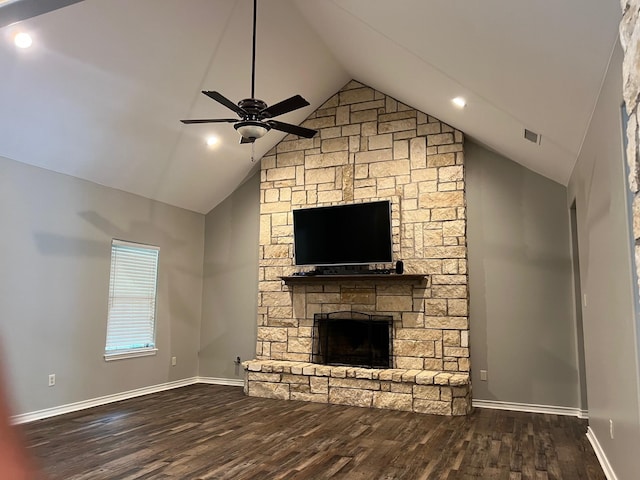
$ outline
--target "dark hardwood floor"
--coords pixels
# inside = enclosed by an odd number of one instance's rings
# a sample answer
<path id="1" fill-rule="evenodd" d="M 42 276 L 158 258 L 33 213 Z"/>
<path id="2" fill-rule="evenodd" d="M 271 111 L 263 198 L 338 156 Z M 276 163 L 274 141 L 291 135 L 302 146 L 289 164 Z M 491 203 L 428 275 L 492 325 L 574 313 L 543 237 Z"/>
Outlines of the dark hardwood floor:
<path id="1" fill-rule="evenodd" d="M 572 417 L 477 409 L 468 417 L 444 417 L 402 412 L 245 397 L 241 388 L 200 384 L 167 391 L 35 422 L 22 426 L 34 456 L 49 477 L 56 480 L 145 479 L 383 479 L 584 479 L 606 479 L 586 436 L 586 422 Z"/>

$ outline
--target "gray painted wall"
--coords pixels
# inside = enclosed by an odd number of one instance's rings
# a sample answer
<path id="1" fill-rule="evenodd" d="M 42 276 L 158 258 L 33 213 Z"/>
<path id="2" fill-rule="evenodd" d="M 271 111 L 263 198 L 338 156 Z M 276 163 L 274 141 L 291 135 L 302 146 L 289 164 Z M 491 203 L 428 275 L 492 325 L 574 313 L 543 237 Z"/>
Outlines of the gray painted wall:
<path id="1" fill-rule="evenodd" d="M 14 414 L 26 413 L 175 380 L 196 376 L 201 313 L 204 224 L 204 216 L 64 175 L 29 166 L 0 157 L 0 246 L 2 271 L 0 275 L 0 342 L 3 352 L 1 364 L 6 371 L 14 402 Z M 105 362 L 103 356 L 105 343 L 111 240 L 115 238 L 160 246 L 157 315 L 157 344 L 160 352 L 155 356 Z M 54 387 L 47 387 L 49 373 L 55 373 L 57 382 Z M 177 366 L 170 367 L 170 356 L 177 356 Z"/>
<path id="2" fill-rule="evenodd" d="M 575 200 L 576 206 L 582 292 L 587 295 L 587 306 L 582 309 L 584 327 L 586 371 L 590 426 L 620 480 L 637 478 L 640 467 L 640 437 L 637 323 L 633 292 L 630 218 L 626 199 L 627 189 L 625 180 L 621 125 L 622 81 L 621 73 L 622 57 L 621 47 L 616 45 L 593 117 L 569 184 L 567 201 L 569 205 Z M 614 440 L 609 435 L 609 419 L 614 421 Z"/>
<path id="3" fill-rule="evenodd" d="M 468 227 L 471 365 L 474 399 L 571 407 L 580 407 L 576 335 L 573 308 L 569 217 L 564 187 L 474 143 L 468 141 L 465 145 Z M 488 369 L 488 381 L 480 381 L 480 369 Z"/>
<path id="4" fill-rule="evenodd" d="M 200 349 L 200 376 L 243 380 L 243 369 L 234 364 L 234 359 L 239 355 L 243 361 L 255 358 L 257 322 L 259 206 L 259 186 L 260 176 L 257 172 L 206 216 L 205 241 L 204 291 L 202 300 L 203 310 Z"/>

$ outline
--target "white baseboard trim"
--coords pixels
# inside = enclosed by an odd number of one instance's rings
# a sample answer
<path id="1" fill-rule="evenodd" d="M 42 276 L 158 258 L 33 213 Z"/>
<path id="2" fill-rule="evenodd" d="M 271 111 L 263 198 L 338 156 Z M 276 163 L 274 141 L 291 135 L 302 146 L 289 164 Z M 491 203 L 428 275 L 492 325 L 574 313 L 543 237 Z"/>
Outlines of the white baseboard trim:
<path id="1" fill-rule="evenodd" d="M 234 379 L 214 377 L 192 377 L 185 379 L 141 388 L 69 404 L 13 416 L 11 419 L 14 424 L 26 423 L 55 416 L 103 405 L 140 396 L 199 383 L 208 384 L 243 387 L 245 382 L 241 379 Z M 471 404 L 475 407 L 480 408 L 519 411 L 533 413 L 542 413 L 560 415 L 575 416 L 579 418 L 588 418 L 588 412 L 577 408 L 540 405 L 474 399 Z"/>
<path id="2" fill-rule="evenodd" d="M 617 480 L 617 477 L 609 462 L 607 457 L 592 429 L 588 426 L 586 435 L 593 448 L 595 453 L 607 479 L 608 480 Z"/>
<path id="3" fill-rule="evenodd" d="M 472 407 L 503 410 L 508 410 L 532 413 L 538 413 L 569 416 L 573 416 L 584 419 L 588 418 L 588 411 L 577 408 L 569 407 L 554 406 L 531 404 L 517 403 L 498 401 L 488 400 L 472 399 Z"/>
<path id="4" fill-rule="evenodd" d="M 201 383 L 218 385 L 235 386 L 244 387 L 244 380 L 240 379 L 233 379 L 213 377 L 198 377 L 198 383 Z"/>
<path id="5" fill-rule="evenodd" d="M 172 389 L 194 384 L 199 383 L 217 383 L 212 381 L 205 381 L 199 377 L 192 377 L 186 379 L 150 386 L 105 396 L 60 406 L 27 413 L 14 416 L 11 419 L 12 423 L 17 424 L 26 423 L 59 415 L 74 412 L 140 396 Z M 221 383 L 226 379 L 214 379 L 219 384 L 232 384 L 230 383 Z M 228 382 L 235 382 L 235 380 L 228 380 Z"/>

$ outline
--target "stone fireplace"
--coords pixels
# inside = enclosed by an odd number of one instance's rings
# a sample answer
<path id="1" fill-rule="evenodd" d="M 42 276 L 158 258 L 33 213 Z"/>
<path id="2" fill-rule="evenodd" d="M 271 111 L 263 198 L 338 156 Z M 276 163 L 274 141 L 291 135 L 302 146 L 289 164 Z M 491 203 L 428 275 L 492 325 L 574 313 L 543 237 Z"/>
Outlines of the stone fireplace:
<path id="1" fill-rule="evenodd" d="M 260 201 L 260 246 L 258 328 L 256 358 L 245 363 L 245 391 L 247 395 L 404 410 L 459 416 L 470 412 L 466 229 L 463 134 L 438 120 L 352 80 L 305 121 L 303 125 L 320 131 L 312 140 L 287 137 L 262 159 Z M 303 269 L 294 265 L 292 211 L 301 208 L 373 201 L 388 199 L 391 203 L 393 258 L 404 262 L 404 275 L 292 276 Z M 342 326 L 342 342 L 355 342 L 349 335 L 358 330 L 358 321 L 382 322 L 386 321 L 389 364 L 363 362 L 364 353 L 352 363 L 343 357 L 326 362 L 327 346 L 321 347 L 319 320 L 353 322 Z M 377 343 L 367 355 L 379 356 L 381 338 L 374 339 Z M 374 266 L 393 270 L 393 263 Z M 353 348 L 359 352 L 366 347 L 360 344 Z"/>

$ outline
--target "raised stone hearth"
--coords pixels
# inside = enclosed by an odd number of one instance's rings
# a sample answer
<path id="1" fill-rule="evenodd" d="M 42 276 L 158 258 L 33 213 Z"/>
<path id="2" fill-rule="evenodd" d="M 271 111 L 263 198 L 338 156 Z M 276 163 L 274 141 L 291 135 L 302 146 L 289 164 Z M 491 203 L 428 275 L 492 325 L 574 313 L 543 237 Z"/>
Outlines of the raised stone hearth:
<path id="1" fill-rule="evenodd" d="M 403 369 L 373 369 L 338 366 L 323 366 L 311 363 L 283 361 L 249 361 L 242 364 L 247 371 L 245 382 L 245 393 L 249 395 L 286 400 L 297 400 L 365 407 L 371 407 L 443 415 L 466 415 L 470 410 L 469 374 Z"/>
<path id="2" fill-rule="evenodd" d="M 261 160 L 258 327 L 256 359 L 246 363 L 246 393 L 250 395 L 456 415 L 470 412 L 469 356 L 466 227 L 463 134 L 442 122 L 357 82 L 351 81 L 308 118 L 303 125 L 320 131 L 312 140 L 289 135 Z M 403 260 L 405 275 L 387 275 L 292 277 L 302 268 L 294 266 L 293 209 L 380 200 L 391 201 L 393 261 Z M 391 317 L 390 368 L 363 368 L 312 364 L 314 316 L 333 312 L 354 312 Z M 381 264 L 374 268 L 394 270 L 394 264 Z"/>

